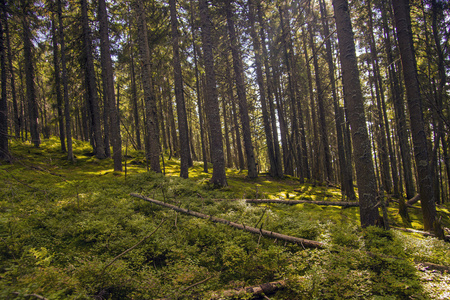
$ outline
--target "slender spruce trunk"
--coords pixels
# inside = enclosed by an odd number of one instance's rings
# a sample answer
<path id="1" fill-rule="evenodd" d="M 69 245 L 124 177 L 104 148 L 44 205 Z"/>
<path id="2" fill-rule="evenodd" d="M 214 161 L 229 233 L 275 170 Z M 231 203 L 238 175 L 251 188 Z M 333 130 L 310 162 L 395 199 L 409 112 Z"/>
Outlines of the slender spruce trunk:
<path id="1" fill-rule="evenodd" d="M 410 123 L 414 149 L 421 203 L 424 222 L 424 229 L 428 231 L 432 231 L 436 229 L 434 225 L 436 217 L 435 197 L 432 180 L 428 149 L 423 116 L 421 94 L 419 84 L 411 30 L 411 24 L 408 0 L 397 0 L 392 2 L 398 42 L 401 58 L 409 113 L 411 121 Z"/>
<path id="2" fill-rule="evenodd" d="M 364 102 L 361 87 L 353 33 L 348 4 L 347 0 L 334 0 L 333 3 L 339 45 L 344 91 L 344 95 L 346 99 L 348 118 L 350 123 L 353 145 L 354 158 L 356 170 L 360 209 L 360 219 L 362 227 L 376 225 L 379 219 L 379 213 L 377 205 L 377 189 L 372 156 L 372 151 L 368 134 L 364 109 Z"/>
<path id="3" fill-rule="evenodd" d="M 213 166 L 213 172 L 211 181 L 214 185 L 223 186 L 227 186 L 227 183 L 225 171 L 225 162 L 223 148 L 222 133 L 219 108 L 216 80 L 211 32 L 211 22 L 207 0 L 199 0 L 199 11 L 201 19 L 201 30 L 205 69 L 206 81 L 205 107 L 209 123 L 211 143 L 211 154 Z"/>
<path id="4" fill-rule="evenodd" d="M 146 154 L 148 162 L 149 161 L 151 170 L 157 173 L 161 173 L 160 161 L 160 146 L 156 99 L 153 88 L 150 53 L 148 38 L 148 32 L 145 17 L 145 8 L 142 0 L 136 0 L 132 3 L 134 4 L 134 9 L 137 21 L 137 26 L 139 34 L 138 37 L 138 41 L 140 52 L 141 61 L 142 81 L 144 91 L 145 107 L 145 111 L 147 131 Z"/>
<path id="5" fill-rule="evenodd" d="M 178 23 L 176 5 L 176 0 L 169 0 L 171 23 L 172 38 L 173 58 L 172 62 L 174 71 L 175 91 L 175 96 L 177 107 L 177 114 L 179 134 L 180 152 L 180 165 L 181 163 L 180 177 L 184 178 L 188 178 L 188 172 L 190 157 L 190 146 L 188 132 L 188 126 L 187 119 L 183 86 L 183 80 L 182 73 L 179 50 Z"/>

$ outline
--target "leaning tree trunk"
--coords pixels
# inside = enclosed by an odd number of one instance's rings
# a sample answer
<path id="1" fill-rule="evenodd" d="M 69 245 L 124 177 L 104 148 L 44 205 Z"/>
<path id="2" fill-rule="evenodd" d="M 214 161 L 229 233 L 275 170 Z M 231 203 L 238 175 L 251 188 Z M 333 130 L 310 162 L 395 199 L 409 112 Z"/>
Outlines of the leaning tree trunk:
<path id="1" fill-rule="evenodd" d="M 240 47 L 236 35 L 232 9 L 232 0 L 226 0 L 226 10 L 228 29 L 230 40 L 234 72 L 236 82 L 238 99 L 239 109 L 241 119 L 244 143 L 244 147 L 247 161 L 248 177 L 251 178 L 255 178 L 258 176 L 251 135 L 250 123 L 246 93 L 243 64 L 239 49 Z"/>
<path id="2" fill-rule="evenodd" d="M 211 154 L 213 166 L 213 172 L 211 181 L 214 185 L 223 186 L 227 185 L 225 170 L 225 163 L 223 147 L 222 134 L 219 109 L 218 97 L 216 83 L 211 32 L 211 20 L 210 20 L 208 4 L 207 0 L 199 0 L 199 10 L 201 18 L 202 38 L 206 79 L 206 84 L 205 107 L 210 127 L 211 149 Z"/>
<path id="3" fill-rule="evenodd" d="M 32 50 L 33 46 L 28 14 L 30 13 L 30 4 L 28 0 L 21 0 L 22 9 L 23 41 L 24 45 L 23 45 L 25 65 L 26 87 L 26 94 L 28 105 L 28 117 L 30 124 L 30 128 L 31 140 L 35 147 L 39 147 L 40 143 L 39 129 L 38 120 L 39 118 L 37 101 L 36 97 L 34 77 L 35 75 L 34 70 Z"/>
<path id="4" fill-rule="evenodd" d="M 360 220 L 363 227 L 372 225 L 376 225 L 379 219 L 379 212 L 377 206 L 377 191 L 376 180 L 372 158 L 372 151 L 368 134 L 364 109 L 364 102 L 361 87 L 352 27 L 347 0 L 334 0 L 333 2 L 339 45 L 344 91 L 344 95 L 347 100 L 347 104 L 348 118 L 350 123 L 353 143 L 353 151 L 356 170 L 360 209 Z"/>
<path id="5" fill-rule="evenodd" d="M 176 0 L 169 0 L 171 21 L 172 37 L 173 58 L 173 62 L 175 86 L 175 95 L 177 106 L 177 114 L 179 134 L 180 152 L 180 165 L 181 163 L 180 177 L 184 178 L 188 178 L 188 172 L 190 157 L 190 151 L 188 133 L 188 125 L 186 113 L 183 85 L 182 70 L 180 60 L 178 37 L 178 23 L 176 9 Z"/>
<path id="6" fill-rule="evenodd" d="M 419 84 L 411 30 L 411 24 L 409 12 L 409 0 L 397 0 L 392 2 L 396 27 L 397 31 L 397 36 L 401 58 L 407 97 L 408 108 L 411 121 L 410 123 L 413 140 L 414 152 L 418 176 L 418 180 L 424 224 L 424 230 L 433 232 L 436 215 L 435 198 L 431 174 L 427 144 L 427 140 L 424 123 L 421 96 Z"/>
<path id="7" fill-rule="evenodd" d="M 97 89 L 93 56 L 91 36 L 88 17 L 88 5 L 86 0 L 80 0 L 80 3 L 82 15 L 83 39 L 83 44 L 85 64 L 85 78 L 89 108 L 90 117 L 93 133 L 94 151 L 97 158 L 101 159 L 106 158 L 104 143 L 102 138 L 100 110 L 99 107 Z"/>
<path id="8" fill-rule="evenodd" d="M 146 151 L 147 159 L 150 163 L 151 170 L 157 173 L 161 173 L 161 169 L 159 160 L 160 154 L 160 147 L 158 123 L 156 101 L 153 89 L 152 80 L 150 54 L 147 32 L 147 25 L 145 19 L 145 13 L 144 5 L 142 0 L 137 0 L 133 2 L 136 16 L 139 35 L 138 41 L 140 50 L 142 77 L 142 83 L 144 91 L 146 117 L 147 127 L 147 136 Z"/>

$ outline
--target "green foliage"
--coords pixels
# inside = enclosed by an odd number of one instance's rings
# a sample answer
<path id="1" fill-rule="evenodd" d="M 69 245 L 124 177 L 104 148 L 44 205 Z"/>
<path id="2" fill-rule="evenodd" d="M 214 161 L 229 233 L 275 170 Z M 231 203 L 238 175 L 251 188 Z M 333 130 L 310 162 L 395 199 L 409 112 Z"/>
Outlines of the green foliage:
<path id="1" fill-rule="evenodd" d="M 13 300 L 15 296 L 33 293 L 52 299 L 148 299 L 166 297 L 185 299 L 204 298 L 211 292 L 283 279 L 287 279 L 288 287 L 275 295 L 273 299 L 425 299 L 430 295 L 445 295 L 447 290 L 438 283 L 447 277 L 425 272 L 418 273 L 412 262 L 418 260 L 449 265 L 449 245 L 439 240 L 375 228 L 360 229 L 358 225 L 358 209 L 302 204 L 293 206 L 269 204 L 265 205 L 249 204 L 242 200 L 216 200 L 254 197 L 263 198 L 277 198 L 288 195 L 290 199 L 340 200 L 335 190 L 300 184 L 292 177 L 272 181 L 264 176 L 251 180 L 234 170 L 227 170 L 229 187 L 221 189 L 212 188 L 206 183 L 210 175 L 202 172 L 201 164 L 195 164 L 188 180 L 178 177 L 178 161 L 166 161 L 166 176 L 145 171 L 145 164 L 133 164 L 127 171 L 127 175 L 113 172 L 112 159 L 98 160 L 91 156 L 88 143 L 75 142 L 76 163 L 66 162 L 64 154 L 59 152 L 58 141 L 53 138 L 44 142 L 40 149 L 12 140 L 13 164 L 0 166 L 0 298 Z M 130 196 L 131 191 L 179 206 L 236 222 L 303 238 L 323 241 L 328 245 L 326 250 L 312 250 L 250 234 L 224 225 L 184 215 Z M 117 256 L 136 244 L 155 229 L 162 219 L 167 220 L 152 236 L 105 268 Z M 143 161 L 143 153 L 134 151 L 132 161 Z M 390 213 L 395 217 L 396 210 L 391 206 Z M 202 284 L 191 286 L 205 279 Z M 421 221 L 413 216 L 416 223 Z"/>

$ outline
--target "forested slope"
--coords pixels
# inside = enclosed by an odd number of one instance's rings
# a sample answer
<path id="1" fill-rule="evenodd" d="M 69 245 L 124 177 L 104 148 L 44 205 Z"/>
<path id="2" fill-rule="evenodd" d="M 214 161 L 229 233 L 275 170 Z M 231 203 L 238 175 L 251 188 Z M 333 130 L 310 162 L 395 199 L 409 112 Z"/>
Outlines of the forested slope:
<path id="1" fill-rule="evenodd" d="M 231 298 L 236 289 L 277 281 L 275 293 L 266 296 L 272 299 L 407 299 L 448 299 L 450 291 L 448 271 L 435 271 L 432 265 L 422 265 L 418 262 L 434 263 L 448 268 L 450 245 L 444 241 L 414 233 L 371 227 L 360 229 L 358 207 L 324 206 L 308 203 L 292 205 L 274 204 L 252 204 L 239 199 L 267 199 L 341 201 L 341 194 L 337 188 L 300 183 L 297 178 L 288 176 L 282 179 L 273 179 L 261 173 L 257 179 L 248 179 L 245 172 L 227 168 L 228 187 L 217 189 L 209 181 L 211 174 L 203 172 L 203 166 L 197 162 L 189 170 L 190 178 L 179 178 L 180 161 L 166 157 L 162 168 L 165 175 L 147 171 L 147 163 L 141 151 L 128 151 L 124 157 L 124 172 L 114 172 L 112 159 L 100 160 L 92 156 L 92 149 L 86 142 L 74 141 L 75 163 L 68 162 L 55 137 L 44 141 L 39 149 L 30 144 L 15 141 L 11 143 L 12 162 L 0 164 L 0 297 L 4 299 L 148 299 L 207 299 L 227 295 Z M 324 248 L 312 248 L 243 231 L 218 223 L 188 215 L 132 197 L 129 193 L 136 193 L 182 208 L 240 224 L 322 243 Z M 388 210 L 390 226 L 423 229 L 420 209 L 408 208 L 410 220 L 401 218 L 396 202 L 389 202 Z M 449 227 L 449 206 L 438 206 L 437 211 L 445 227 Z M 240 299 L 250 297 L 250 291 L 241 290 Z"/>

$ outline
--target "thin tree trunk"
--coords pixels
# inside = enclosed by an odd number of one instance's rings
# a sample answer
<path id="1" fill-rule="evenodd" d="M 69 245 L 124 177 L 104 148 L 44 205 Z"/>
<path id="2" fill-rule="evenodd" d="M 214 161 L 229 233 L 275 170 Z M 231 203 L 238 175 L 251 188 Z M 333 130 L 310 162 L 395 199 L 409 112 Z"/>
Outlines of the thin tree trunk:
<path id="1" fill-rule="evenodd" d="M 344 121 L 344 117 L 339 108 L 339 101 L 336 92 L 335 69 L 332 53 L 328 20 L 326 4 L 324 0 L 320 1 L 320 7 L 322 18 L 323 32 L 323 36 L 325 40 L 326 54 L 326 58 L 329 72 L 328 75 L 331 85 L 333 106 L 335 115 L 336 136 L 338 150 L 338 154 L 340 166 L 341 182 L 342 190 L 351 202 L 356 199 L 353 184 L 353 178 L 350 165 L 351 161 L 347 161 L 345 154 L 344 141 L 344 134 L 342 128 Z"/>
<path id="2" fill-rule="evenodd" d="M 199 0 L 199 12 L 201 17 L 202 39 L 203 48 L 206 79 L 206 85 L 205 106 L 209 123 L 211 143 L 211 152 L 213 167 L 213 172 L 211 181 L 214 185 L 223 186 L 227 185 L 225 170 L 225 162 L 223 148 L 222 133 L 219 108 L 215 74 L 214 66 L 213 49 L 211 34 L 211 22 L 209 12 L 208 4 L 207 0 Z"/>
<path id="3" fill-rule="evenodd" d="M 246 93 L 243 64 L 239 49 L 240 47 L 236 35 L 232 7 L 232 0 L 226 0 L 226 10 L 228 29 L 230 40 L 234 72 L 236 82 L 238 99 L 239 109 L 241 119 L 244 143 L 244 147 L 246 155 L 248 174 L 248 178 L 255 178 L 259 175 L 256 166 L 256 162 L 254 154 L 251 134 L 250 123 Z"/>
<path id="4" fill-rule="evenodd" d="M 21 120 L 19 116 L 19 112 L 16 92 L 15 79 L 13 65 L 13 60 L 11 50 L 9 30 L 8 21 L 7 6 L 6 8 L 5 0 L 3 0 L 2 8 L 3 18 L 2 20 L 4 28 L 3 30 L 5 34 L 6 44 L 6 48 L 8 60 L 8 65 L 10 81 L 13 107 L 13 120 L 15 136 L 16 138 L 20 138 L 21 126 Z"/>
<path id="5" fill-rule="evenodd" d="M 406 194 L 407 200 L 415 196 L 415 190 L 412 172 L 411 151 L 409 146 L 407 128 L 402 91 L 400 86 L 398 73 L 395 67 L 394 57 L 392 51 L 391 39 L 390 34 L 390 29 L 387 22 L 388 18 L 386 4 L 383 4 L 382 18 L 384 34 L 384 40 L 387 57 L 387 63 L 389 67 L 389 74 L 391 91 L 393 98 L 393 102 L 398 140 L 399 142 L 400 154 L 405 182 Z"/>
<path id="6" fill-rule="evenodd" d="M 64 125 L 63 106 L 63 101 L 61 92 L 59 56 L 58 49 L 58 41 L 56 31 L 56 27 L 54 15 L 54 12 L 52 12 L 52 28 L 53 54 L 53 59 L 55 82 L 55 86 L 57 102 L 58 123 L 59 127 L 59 134 L 61 146 L 61 151 L 66 152 L 65 139 Z"/>
<path id="7" fill-rule="evenodd" d="M 380 217 L 377 206 L 377 190 L 372 157 L 372 151 L 368 134 L 364 109 L 364 102 L 361 87 L 352 27 L 347 0 L 334 0 L 333 4 L 336 20 L 336 24 L 339 43 L 340 56 L 344 89 L 344 93 L 346 98 L 348 114 L 353 141 L 353 149 L 356 169 L 360 208 L 360 215 L 361 225 L 364 227 L 372 225 L 376 225 Z"/>
<path id="8" fill-rule="evenodd" d="M 233 86 L 232 81 L 231 72 L 228 61 L 228 57 L 227 56 L 226 71 L 226 75 L 228 83 L 228 89 L 227 89 L 229 97 L 232 107 L 232 112 L 233 122 L 235 134 L 235 149 L 237 149 L 238 159 L 238 168 L 243 171 L 245 162 L 242 150 L 241 136 L 237 116 L 237 111 L 235 102 L 236 102 L 233 91 Z"/>
<path id="9" fill-rule="evenodd" d="M 108 113 L 110 122 L 109 126 L 112 143 L 113 151 L 114 171 L 122 171 L 122 145 L 118 112 L 118 105 L 116 104 L 114 86 L 114 78 L 110 47 L 108 19 L 106 4 L 105 0 L 98 0 L 99 8 L 98 16 L 100 25 L 101 54 L 102 74 L 105 89 L 104 92 L 106 95 L 105 99 L 106 99 L 105 103 L 108 103 Z"/>
<path id="10" fill-rule="evenodd" d="M 271 125 L 269 112 L 267 106 L 266 93 L 263 75 L 262 67 L 261 48 L 261 44 L 256 31 L 255 26 L 255 6 L 252 0 L 248 0 L 249 11 L 248 15 L 249 17 L 250 33 L 252 38 L 255 55 L 255 63 L 257 79 L 259 90 L 262 114 L 263 114 L 263 122 L 264 130 L 266 138 L 267 149 L 270 166 L 270 175 L 273 177 L 281 177 L 282 174 L 278 174 L 278 168 L 276 164 L 277 163 L 274 149 L 273 138 L 272 140 L 273 135 Z"/>
<path id="11" fill-rule="evenodd" d="M 413 43 L 412 41 L 411 24 L 409 12 L 409 0 L 397 0 L 392 1 L 397 32 L 397 36 L 402 63 L 403 73 L 407 95 L 408 106 L 411 122 L 411 131 L 413 139 L 414 151 L 418 175 L 418 179 L 424 223 L 424 229 L 432 232 L 435 228 L 434 224 L 436 216 L 435 198 L 432 181 L 427 144 L 427 139 L 425 131 L 421 98 Z"/>
<path id="12" fill-rule="evenodd" d="M 96 82 L 92 47 L 91 34 L 89 26 L 88 13 L 88 5 L 86 0 L 80 0 L 80 3 L 82 15 L 83 39 L 85 66 L 85 77 L 88 101 L 90 110 L 90 117 L 92 128 L 94 144 L 95 146 L 94 151 L 97 158 L 101 159 L 106 158 L 104 143 L 102 138 L 100 109 L 99 108 L 97 89 Z"/>
<path id="13" fill-rule="evenodd" d="M 269 57 L 265 41 L 266 39 L 265 31 L 266 25 L 264 19 L 260 0 L 257 0 L 257 5 L 258 19 L 260 26 L 260 30 L 259 34 L 262 45 L 262 54 L 264 62 L 266 78 L 267 88 L 267 95 L 270 112 L 270 116 L 272 129 L 274 154 L 275 156 L 276 176 L 280 178 L 283 177 L 283 172 L 282 165 L 281 156 L 277 126 L 277 119 L 276 119 L 273 95 L 274 90 L 273 85 L 273 81 L 271 77 L 269 63 Z"/>
<path id="14" fill-rule="evenodd" d="M 160 147 L 158 123 L 156 103 L 153 87 L 151 68 L 150 52 L 147 33 L 147 25 L 145 19 L 145 9 L 142 0 L 134 0 L 134 7 L 137 21 L 139 36 L 138 40 L 140 51 L 141 60 L 142 80 L 144 92 L 147 129 L 147 137 L 148 141 L 146 144 L 146 151 L 147 159 L 150 163 L 151 170 L 157 173 L 161 173 L 160 160 Z"/>
<path id="15" fill-rule="evenodd" d="M 328 133 L 326 123 L 326 121 L 323 90 L 322 85 L 318 60 L 318 54 L 315 45 L 313 37 L 313 31 L 309 26 L 310 38 L 310 44 L 312 51 L 313 61 L 315 76 L 317 94 L 318 108 L 320 131 L 321 131 L 320 136 L 324 153 L 324 161 L 326 174 L 326 178 L 327 182 L 333 182 L 333 173 L 329 143 L 328 138 Z"/>
<path id="16" fill-rule="evenodd" d="M 35 147 L 40 147 L 39 124 L 38 120 L 39 118 L 34 79 L 35 73 L 34 74 L 33 56 L 32 51 L 33 45 L 31 40 L 32 38 L 30 28 L 29 19 L 28 15 L 30 14 L 30 4 L 28 0 L 21 0 L 22 11 L 23 39 L 24 47 L 23 45 L 24 53 L 25 66 L 26 86 L 26 91 L 28 106 L 28 117 L 30 125 L 31 140 Z"/>
<path id="17" fill-rule="evenodd" d="M 196 40 L 196 29 L 194 26 L 194 4 L 193 0 L 190 0 L 190 17 L 192 37 L 193 49 L 194 58 L 195 74 L 196 83 L 197 101 L 199 121 L 200 133 L 200 140 L 202 152 L 203 167 L 203 171 L 208 174 L 208 169 L 206 148 L 204 126 L 203 113 L 203 109 L 200 85 L 197 54 L 197 46 L 195 42 Z"/>
<path id="18" fill-rule="evenodd" d="M 190 157 L 190 151 L 188 131 L 188 126 L 186 113 L 185 102 L 183 87 L 183 83 L 178 40 L 178 25 L 176 5 L 176 0 L 169 0 L 171 21 L 172 37 L 173 61 L 175 88 L 175 95 L 177 106 L 177 114 L 179 134 L 180 152 L 180 177 L 184 178 L 188 178 L 188 172 Z"/>
<path id="19" fill-rule="evenodd" d="M 134 124 L 135 130 L 136 142 L 137 150 L 141 150 L 142 148 L 141 135 L 140 122 L 137 91 L 136 80 L 135 68 L 134 63 L 134 53 L 132 45 L 132 41 L 130 37 L 130 62 L 131 82 L 131 97 L 132 103 Z"/>
<path id="20" fill-rule="evenodd" d="M 1 77 L 0 75 L 1 83 L 0 112 L 0 160 L 9 160 L 8 133 L 8 118 L 7 95 L 7 72 L 5 60 L 5 51 L 4 34 L 3 36 L 4 29 L 4 25 L 6 22 L 5 0 L 1 0 L 0 3 L 1 7 L 0 38 L 0 57 Z"/>

